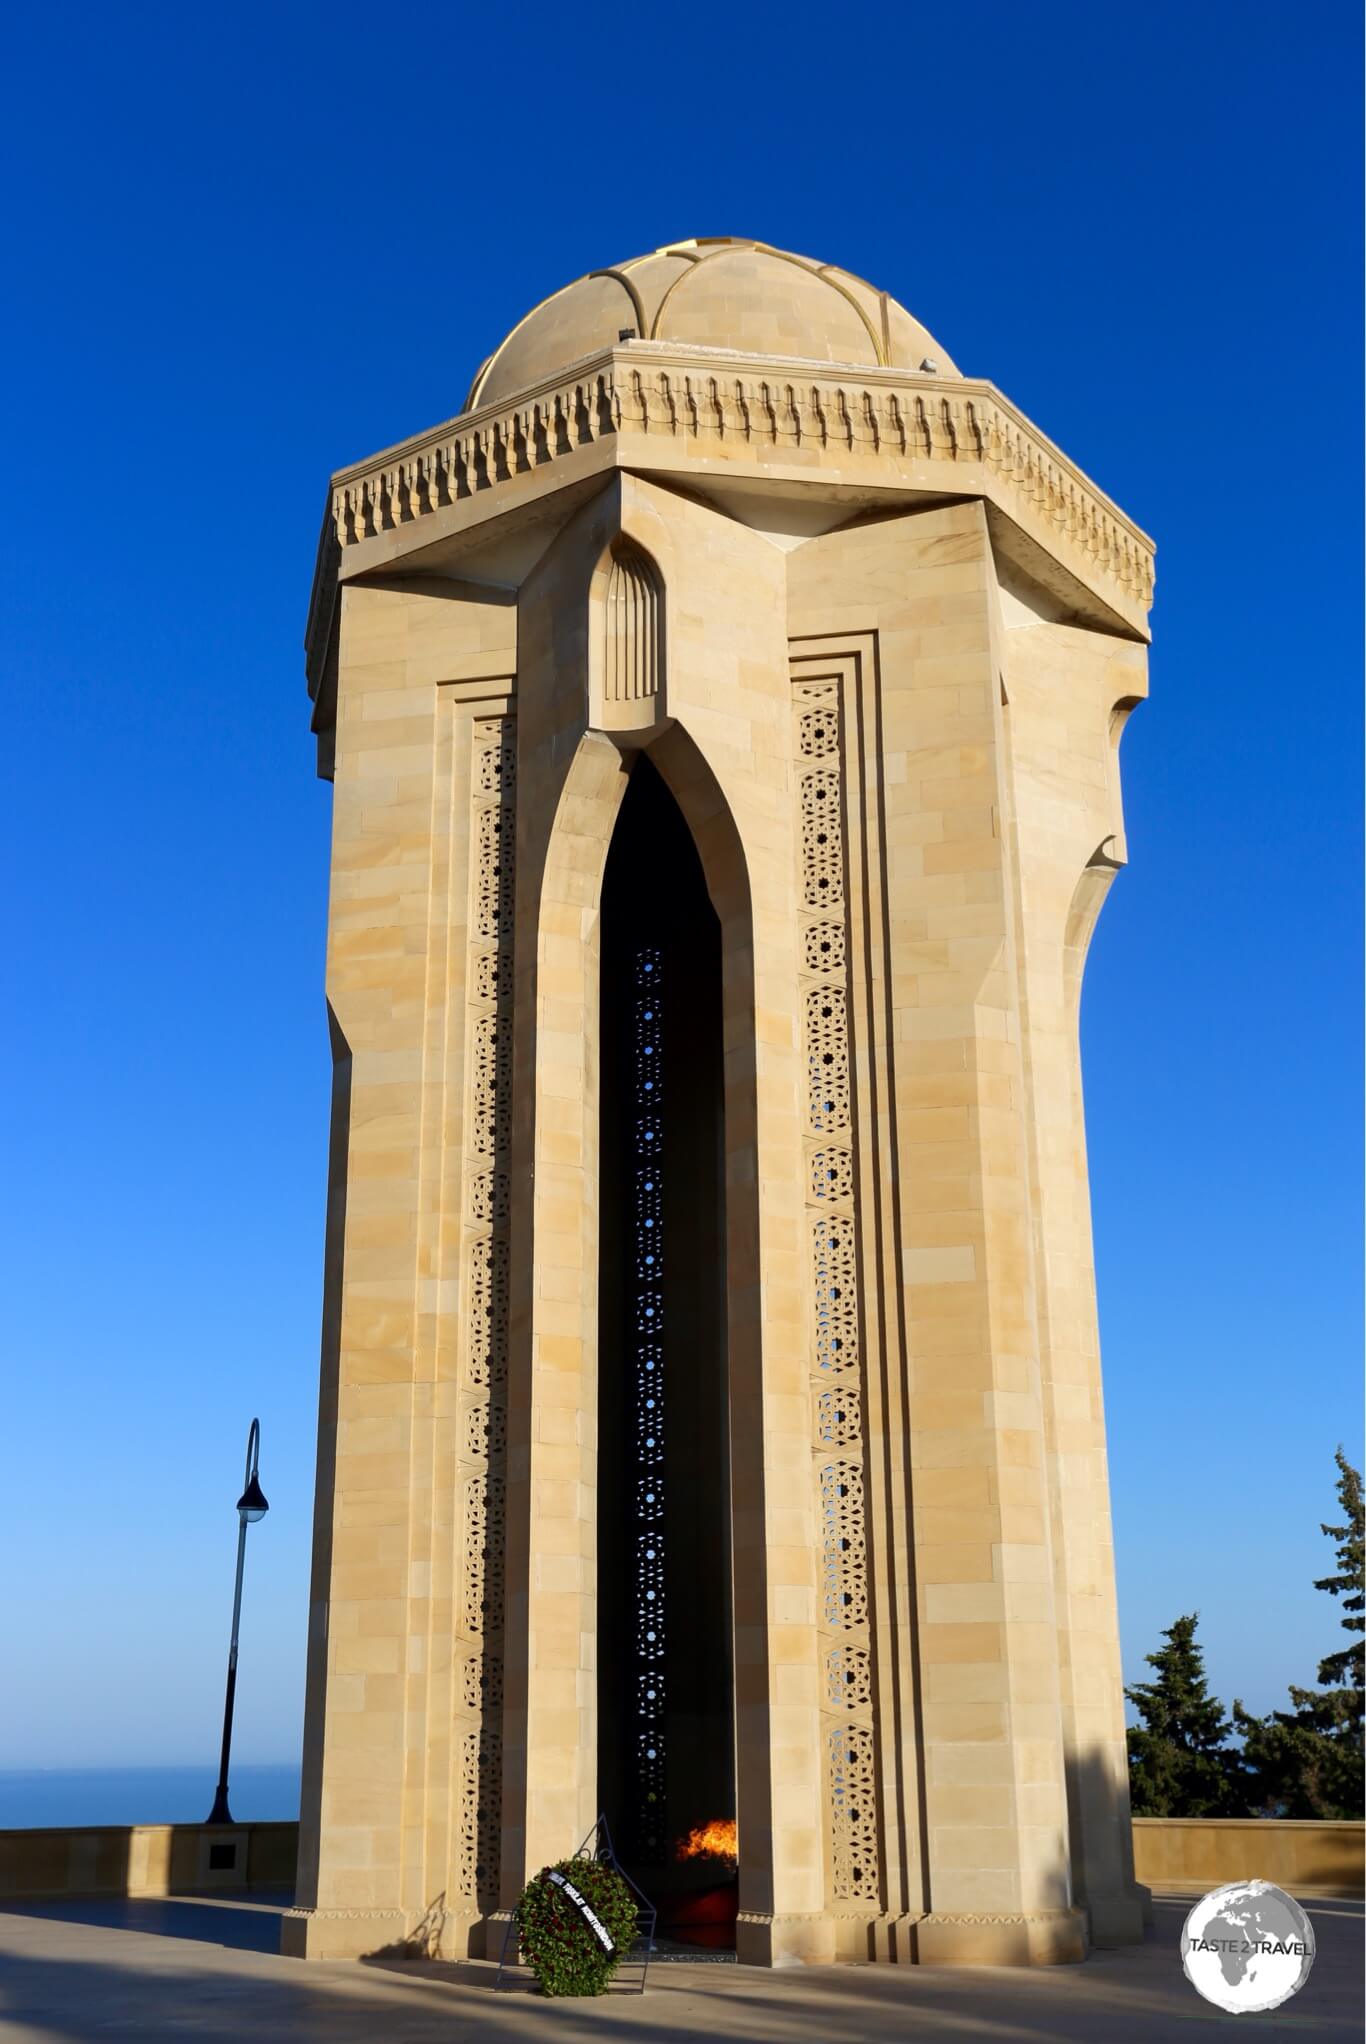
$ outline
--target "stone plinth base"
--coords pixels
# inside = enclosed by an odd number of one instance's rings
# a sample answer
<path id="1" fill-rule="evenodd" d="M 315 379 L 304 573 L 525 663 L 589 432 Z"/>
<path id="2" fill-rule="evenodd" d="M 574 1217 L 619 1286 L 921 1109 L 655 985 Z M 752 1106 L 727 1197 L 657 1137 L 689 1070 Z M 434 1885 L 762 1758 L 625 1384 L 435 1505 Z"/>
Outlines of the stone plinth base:
<path id="1" fill-rule="evenodd" d="M 405 1943 L 409 1926 L 402 1910 L 330 1909 L 294 1907 L 282 1913 L 280 1949 L 283 1955 L 307 1959 L 356 1958 L 370 1956 Z"/>
<path id="2" fill-rule="evenodd" d="M 835 1924 L 825 1915 L 775 1915 L 753 1912 L 740 1912 L 736 1922 L 736 1954 L 738 1963 L 770 1967 L 806 1964 L 831 1964 L 837 1957 Z"/>
<path id="3" fill-rule="evenodd" d="M 284 1955 L 310 1959 L 379 1956 L 452 1960 L 483 1956 L 485 1949 L 485 1920 L 477 1914 L 447 1912 L 438 1901 L 416 1922 L 401 1910 L 290 1908 L 282 1916 L 281 1950 Z"/>
<path id="4" fill-rule="evenodd" d="M 841 1934 L 839 1948 L 841 1957 L 857 1958 L 883 1964 L 908 1965 L 916 1963 L 915 1935 L 916 1927 L 923 1917 L 912 1912 L 893 1915 L 882 1915 L 861 1921 L 858 1926 L 861 1940 L 856 1950 L 849 1942 L 847 1936 Z"/>
<path id="5" fill-rule="evenodd" d="M 1085 1904 L 1091 1944 L 1098 1948 L 1109 1948 L 1143 1942 L 1145 1923 L 1151 1920 L 1151 1893 L 1146 1887 L 1136 1884 L 1117 1894 L 1105 1896 Z"/>
<path id="6" fill-rule="evenodd" d="M 994 1915 L 931 1913 L 921 1918 L 914 1928 L 916 1961 L 925 1965 L 1034 1966 L 1077 1963 L 1086 1958 L 1088 1946 L 1085 1912 L 1075 1909 Z"/>

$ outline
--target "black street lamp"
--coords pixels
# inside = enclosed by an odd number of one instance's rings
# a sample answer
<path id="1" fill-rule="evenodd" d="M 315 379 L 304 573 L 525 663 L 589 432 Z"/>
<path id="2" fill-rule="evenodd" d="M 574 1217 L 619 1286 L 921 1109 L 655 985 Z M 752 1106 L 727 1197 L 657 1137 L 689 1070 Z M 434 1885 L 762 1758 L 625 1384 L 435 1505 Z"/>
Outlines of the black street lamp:
<path id="1" fill-rule="evenodd" d="M 232 1823 L 228 1802 L 228 1777 L 238 1655 L 238 1643 L 247 1525 L 266 1516 L 268 1505 L 258 1480 L 260 1421 L 254 1418 L 249 1429 L 244 1490 L 237 1504 L 239 1524 L 235 1585 L 219 1779 L 214 1804 L 207 1821 L 210 1825 Z"/>

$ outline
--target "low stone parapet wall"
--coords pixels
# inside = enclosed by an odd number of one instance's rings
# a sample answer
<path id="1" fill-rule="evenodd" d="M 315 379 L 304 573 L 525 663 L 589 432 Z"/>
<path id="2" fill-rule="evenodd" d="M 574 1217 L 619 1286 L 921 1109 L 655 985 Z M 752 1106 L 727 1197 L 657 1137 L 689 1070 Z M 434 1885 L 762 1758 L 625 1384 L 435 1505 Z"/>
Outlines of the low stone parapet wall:
<path id="1" fill-rule="evenodd" d="M 7 1901 L 110 1896 L 149 1897 L 216 1887 L 238 1888 L 294 1885 L 298 1845 L 298 1822 L 273 1822 L 237 1825 L 156 1825 L 0 1830 L 0 1908 Z"/>
<path id="2" fill-rule="evenodd" d="M 1203 1893 L 1234 1881 L 1254 1879 L 1269 1880 L 1293 1895 L 1361 1896 L 1366 1885 L 1366 1824 L 1360 1822 L 1303 1821 L 1283 1819 L 1207 1819 L 1135 1818 L 1133 1825 L 1136 1879 L 1152 1890 Z"/>
<path id="3" fill-rule="evenodd" d="M 214 1887 L 293 1886 L 298 1846 L 298 1823 L 274 1822 L 235 1826 L 157 1825 L 0 1831 L 0 1902 L 68 1896 L 154 1896 Z M 1292 1894 L 1358 1896 L 1366 1889 L 1366 1826 L 1361 1822 L 1140 1818 L 1134 1820 L 1135 1873 L 1140 1883 L 1160 1891 L 1201 1893 L 1238 1879 L 1271 1880 Z"/>

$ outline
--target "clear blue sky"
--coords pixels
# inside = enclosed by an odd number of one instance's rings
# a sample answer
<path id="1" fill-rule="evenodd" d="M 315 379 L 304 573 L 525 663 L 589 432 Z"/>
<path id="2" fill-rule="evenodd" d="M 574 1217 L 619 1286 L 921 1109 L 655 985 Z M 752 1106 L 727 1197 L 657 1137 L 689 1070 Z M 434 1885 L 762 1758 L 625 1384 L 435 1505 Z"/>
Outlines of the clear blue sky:
<path id="1" fill-rule="evenodd" d="M 1132 866 L 1112 891 L 1090 963 L 1083 1026 L 1124 1644 L 1129 1679 L 1175 1615 L 1198 1606 L 1217 1688 L 1267 1708 L 1334 1643 L 1335 1608 L 1309 1586 L 1325 1565 L 1334 1444 L 1359 1441 L 1359 493 L 1358 10 L 1344 4 L 874 9 L 299 8 L 21 8 L 9 26 L 0 100 L 7 308 L 0 343 L 8 415 L 0 663 L 6 690 L 7 994 L 3 1025 L 6 1615 L 0 1766 L 215 1759 L 243 1435 L 259 1411 L 270 1518 L 251 1535 L 237 1749 L 244 1762 L 293 1758 L 301 1724 L 329 1066 L 322 989 L 329 790 L 315 781 L 299 644 L 328 472 L 456 411 L 479 359 L 533 300 L 588 269 L 686 234 L 746 233 L 847 265 L 902 297 L 967 371 L 992 378 L 1159 541 L 1152 690 L 1122 746 Z"/>

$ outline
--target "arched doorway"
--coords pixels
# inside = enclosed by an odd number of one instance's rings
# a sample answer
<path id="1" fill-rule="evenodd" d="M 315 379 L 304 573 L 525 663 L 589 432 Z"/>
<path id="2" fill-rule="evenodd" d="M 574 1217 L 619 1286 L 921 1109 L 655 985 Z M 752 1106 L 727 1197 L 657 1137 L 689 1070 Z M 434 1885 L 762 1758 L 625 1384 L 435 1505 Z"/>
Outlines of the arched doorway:
<path id="1" fill-rule="evenodd" d="M 598 1794 L 625 1862 L 660 1903 L 663 1925 L 696 1915 L 698 1892 L 726 1884 L 730 1865 L 713 1853 L 684 1854 L 690 1834 L 736 1817 L 726 1296 L 725 1154 L 723 1104 L 721 931 L 689 828 L 664 781 L 645 756 L 632 770 L 606 861 L 601 898 L 598 1576 Z"/>

